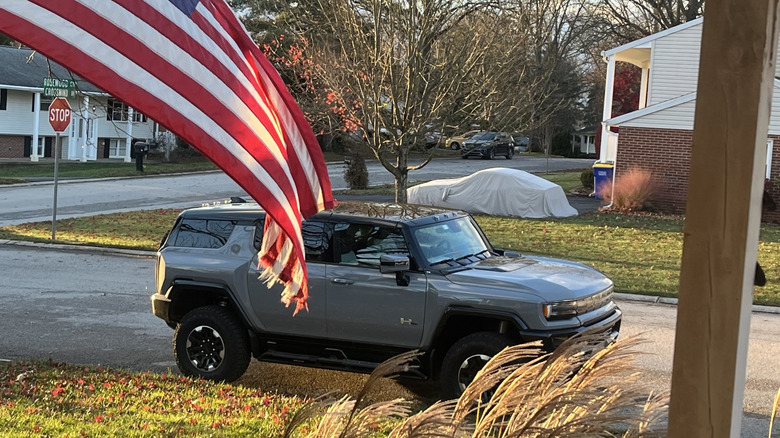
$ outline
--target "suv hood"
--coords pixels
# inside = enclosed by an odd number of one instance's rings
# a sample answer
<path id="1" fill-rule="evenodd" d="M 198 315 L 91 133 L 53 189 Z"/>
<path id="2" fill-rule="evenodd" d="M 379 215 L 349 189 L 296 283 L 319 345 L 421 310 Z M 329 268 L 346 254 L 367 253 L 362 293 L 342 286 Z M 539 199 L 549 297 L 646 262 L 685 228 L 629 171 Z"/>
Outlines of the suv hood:
<path id="1" fill-rule="evenodd" d="M 525 257 L 493 257 L 467 266 L 463 269 L 445 274 L 448 279 L 456 284 L 473 285 L 482 289 L 493 288 L 533 294 L 548 302 L 585 297 L 605 290 L 613 285 L 612 281 L 602 273 L 584 264 L 557 259 L 523 256 Z"/>

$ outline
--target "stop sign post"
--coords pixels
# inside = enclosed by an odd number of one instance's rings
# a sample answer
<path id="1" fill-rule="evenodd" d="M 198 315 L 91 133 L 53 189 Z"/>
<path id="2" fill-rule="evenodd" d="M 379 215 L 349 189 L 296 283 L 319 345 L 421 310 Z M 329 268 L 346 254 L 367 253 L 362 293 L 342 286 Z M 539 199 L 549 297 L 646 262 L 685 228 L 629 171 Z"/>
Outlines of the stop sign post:
<path id="1" fill-rule="evenodd" d="M 56 133 L 55 149 L 54 154 L 54 193 L 53 204 L 52 231 L 51 240 L 54 241 L 56 236 L 56 218 L 57 202 L 58 180 L 58 168 L 60 144 L 60 133 L 66 130 L 70 124 L 71 120 L 71 107 L 66 98 L 59 97 L 54 99 L 50 105 L 48 110 L 49 122 L 52 128 Z"/>

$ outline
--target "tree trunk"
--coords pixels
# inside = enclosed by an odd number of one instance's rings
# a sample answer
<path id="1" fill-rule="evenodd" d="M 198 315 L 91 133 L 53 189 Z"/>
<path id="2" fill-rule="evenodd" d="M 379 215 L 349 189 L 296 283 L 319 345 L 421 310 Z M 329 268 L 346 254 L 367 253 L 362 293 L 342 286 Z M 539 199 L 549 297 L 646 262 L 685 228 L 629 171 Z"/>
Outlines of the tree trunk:
<path id="1" fill-rule="evenodd" d="M 397 165 L 396 167 L 398 172 L 395 175 L 395 201 L 398 203 L 407 203 L 407 195 L 406 191 L 408 184 L 408 148 L 403 146 L 399 148 L 399 153 L 397 159 Z"/>
<path id="2" fill-rule="evenodd" d="M 408 185 L 408 172 L 405 168 L 401 173 L 401 175 L 396 177 L 395 184 L 395 201 L 398 203 L 407 203 L 407 194 L 406 190 Z"/>

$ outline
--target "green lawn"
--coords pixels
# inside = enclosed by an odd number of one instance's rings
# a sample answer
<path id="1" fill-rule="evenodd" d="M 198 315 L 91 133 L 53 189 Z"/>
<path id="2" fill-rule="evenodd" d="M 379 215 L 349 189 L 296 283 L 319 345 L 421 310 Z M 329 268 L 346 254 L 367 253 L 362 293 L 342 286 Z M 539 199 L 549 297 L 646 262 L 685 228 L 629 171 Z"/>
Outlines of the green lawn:
<path id="1" fill-rule="evenodd" d="M 495 246 L 532 254 L 576 260 L 595 267 L 612 278 L 618 291 L 673 297 L 677 295 L 682 247 L 683 218 L 643 214 L 602 213 L 590 213 L 567 219 L 539 220 L 478 216 L 477 220 Z M 57 226 L 57 242 L 149 250 L 155 250 L 165 232 L 170 228 L 179 210 L 161 209 L 59 220 Z M 756 288 L 755 303 L 780 306 L 780 226 L 764 224 L 762 228 L 758 258 L 767 275 L 768 286 Z M 49 242 L 51 233 L 50 221 L 0 228 L 0 239 L 10 239 Z"/>
<path id="2" fill-rule="evenodd" d="M 295 411 L 303 405 L 303 400 L 238 385 L 234 386 L 190 379 L 182 376 L 151 373 L 134 373 L 97 367 L 79 367 L 49 362 L 13 362 L 0 364 L 0 429 L 3 437 L 100 437 L 104 436 L 139 437 L 192 436 L 227 437 L 267 437 L 280 436 Z"/>

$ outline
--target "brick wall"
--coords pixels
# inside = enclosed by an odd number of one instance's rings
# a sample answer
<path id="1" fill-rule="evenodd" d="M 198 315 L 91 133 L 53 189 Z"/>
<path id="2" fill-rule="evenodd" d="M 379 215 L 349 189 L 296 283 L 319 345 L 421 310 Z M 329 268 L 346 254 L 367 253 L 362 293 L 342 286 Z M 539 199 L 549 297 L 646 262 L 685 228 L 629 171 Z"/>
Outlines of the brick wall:
<path id="1" fill-rule="evenodd" d="M 24 158 L 24 136 L 6 136 L 0 135 L 0 158 Z M 777 145 L 780 146 L 780 141 Z"/>
<path id="2" fill-rule="evenodd" d="M 688 185 L 688 175 L 690 164 L 692 138 L 693 132 L 685 130 L 669 130 L 629 127 L 620 127 L 619 144 L 617 155 L 617 167 L 615 171 L 616 177 L 620 178 L 621 173 L 631 168 L 646 170 L 651 173 L 655 191 L 652 206 L 660 212 L 674 214 L 684 214 Z M 762 212 L 764 221 L 780 223 L 780 136 L 768 136 L 774 139 L 771 179 L 766 185 L 768 191 L 777 204 L 778 209 L 773 212 L 769 211 Z M 778 178 L 776 184 L 771 180 Z"/>

